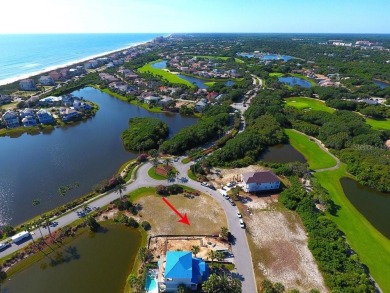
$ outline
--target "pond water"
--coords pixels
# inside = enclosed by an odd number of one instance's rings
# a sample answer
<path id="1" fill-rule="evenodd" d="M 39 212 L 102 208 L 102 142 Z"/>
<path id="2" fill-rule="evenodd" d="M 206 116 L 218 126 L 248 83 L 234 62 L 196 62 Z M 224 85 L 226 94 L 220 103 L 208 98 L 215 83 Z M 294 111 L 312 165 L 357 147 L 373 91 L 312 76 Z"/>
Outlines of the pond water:
<path id="1" fill-rule="evenodd" d="M 303 155 L 294 148 L 289 144 L 277 144 L 279 145 L 272 146 L 267 149 L 262 155 L 260 158 L 261 161 L 272 163 L 285 163 L 297 161 L 303 163 L 307 162 Z"/>
<path id="2" fill-rule="evenodd" d="M 389 87 L 390 85 L 389 83 L 384 82 L 376 80 L 374 80 L 372 81 L 382 89 Z"/>
<path id="3" fill-rule="evenodd" d="M 288 61 L 294 58 L 294 57 L 286 55 L 270 54 L 265 54 L 255 53 L 257 54 L 251 53 L 239 53 L 238 55 L 243 57 L 252 58 L 256 57 L 262 60 L 271 60 L 269 61 L 275 60 L 279 60 Z"/>
<path id="4" fill-rule="evenodd" d="M 157 117 L 169 124 L 170 135 L 176 133 L 183 127 L 195 124 L 198 119 L 181 116 L 177 114 L 152 113 L 140 107 L 126 103 L 107 94 L 93 88 L 85 88 L 72 93 L 76 96 L 83 97 L 98 104 L 100 108 L 95 117 L 75 125 L 58 128 L 48 134 L 30 135 L 24 134 L 18 138 L 0 137 L 0 160 L 2 167 L 0 171 L 0 225 L 8 223 L 12 225 L 18 224 L 36 215 L 54 208 L 81 196 L 91 191 L 94 185 L 114 175 L 120 166 L 128 160 L 134 158 L 139 154 L 129 152 L 124 149 L 121 138 L 121 134 L 128 126 L 129 117 Z M 58 187 L 69 184 L 74 184 L 76 181 L 80 185 L 62 197 L 58 193 Z M 32 199 L 41 199 L 41 204 L 37 206 L 32 205 Z"/>
<path id="5" fill-rule="evenodd" d="M 308 81 L 301 78 L 296 77 L 292 77 L 290 76 L 288 77 L 280 77 L 278 78 L 280 82 L 287 84 L 291 86 L 295 86 L 296 85 L 306 88 L 310 88 L 313 86 Z"/>
<path id="6" fill-rule="evenodd" d="M 166 68 L 166 65 L 167 61 L 166 60 L 162 60 L 164 61 L 157 62 L 153 64 L 152 65 L 153 68 L 164 69 Z"/>
<path id="7" fill-rule="evenodd" d="M 105 293 L 110 292 L 115 293 L 119 293 L 123 292 L 127 277 L 132 269 L 141 241 L 141 235 L 138 230 L 129 228 L 124 226 L 111 224 L 106 226 L 106 231 L 96 233 L 86 232 L 78 238 L 69 244 L 58 250 L 66 261 L 53 266 L 49 257 L 56 260 L 56 252 L 53 253 L 14 276 L 2 286 L 2 293 L 17 293 L 21 292 L 36 293 L 54 292 L 57 293 L 80 293 L 84 292 Z"/>
<path id="8" fill-rule="evenodd" d="M 385 236 L 390 239 L 390 193 L 383 193 L 371 188 L 362 185 L 354 180 L 347 178 L 342 178 L 340 181 L 343 188 L 344 192 L 349 200 L 362 215 L 380 232 Z"/>
<path id="9" fill-rule="evenodd" d="M 236 83 L 234 81 L 228 80 L 225 84 L 226 86 L 230 86 L 229 87 L 234 85 Z"/>
<path id="10" fill-rule="evenodd" d="M 182 75 L 184 74 L 179 74 L 178 77 L 179 77 L 190 82 L 191 83 L 195 84 L 198 88 L 202 89 L 206 89 L 208 87 L 205 83 L 206 81 L 190 76 Z"/>

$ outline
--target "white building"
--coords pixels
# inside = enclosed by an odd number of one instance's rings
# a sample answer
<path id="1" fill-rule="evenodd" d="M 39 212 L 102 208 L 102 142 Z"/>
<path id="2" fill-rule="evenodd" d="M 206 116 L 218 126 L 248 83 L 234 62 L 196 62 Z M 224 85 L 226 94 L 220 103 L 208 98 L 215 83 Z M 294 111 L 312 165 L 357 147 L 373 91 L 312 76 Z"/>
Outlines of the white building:
<path id="1" fill-rule="evenodd" d="M 279 189 L 280 185 L 280 181 L 279 179 L 273 172 L 269 171 L 261 171 L 257 172 L 249 172 L 241 174 L 241 178 L 243 185 L 243 190 L 246 192 L 254 192 Z"/>
<path id="2" fill-rule="evenodd" d="M 20 90 L 28 91 L 32 91 L 36 90 L 36 86 L 34 80 L 32 79 L 24 79 L 26 80 L 22 80 L 19 82 L 19 86 Z"/>
<path id="3" fill-rule="evenodd" d="M 39 83 L 45 86 L 50 86 L 55 85 L 55 83 L 54 79 L 50 76 L 41 76 L 39 79 Z"/>

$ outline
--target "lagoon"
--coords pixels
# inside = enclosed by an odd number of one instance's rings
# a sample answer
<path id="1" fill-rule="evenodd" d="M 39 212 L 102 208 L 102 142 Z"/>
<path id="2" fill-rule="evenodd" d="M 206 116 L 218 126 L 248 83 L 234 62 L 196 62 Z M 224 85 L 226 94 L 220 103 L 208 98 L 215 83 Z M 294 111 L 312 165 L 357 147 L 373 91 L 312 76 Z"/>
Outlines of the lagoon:
<path id="1" fill-rule="evenodd" d="M 369 187 L 364 186 L 356 181 L 349 178 L 342 178 L 340 181 L 343 188 L 345 194 L 349 200 L 362 215 L 380 232 L 385 236 L 390 239 L 390 194 L 381 192 Z"/>
<path id="2" fill-rule="evenodd" d="M 260 160 L 265 162 L 274 163 L 286 163 L 293 162 L 298 161 L 296 162 L 306 163 L 306 160 L 303 155 L 299 152 L 290 144 L 279 144 L 274 146 L 268 147 L 268 149 L 261 155 Z"/>
<path id="3" fill-rule="evenodd" d="M 8 224 L 16 225 L 33 217 L 79 197 L 91 191 L 93 186 L 114 175 L 120 166 L 130 159 L 134 158 L 139 154 L 126 151 L 123 146 L 121 139 L 121 132 L 128 127 L 129 117 L 158 117 L 169 125 L 170 135 L 177 133 L 181 128 L 196 123 L 197 119 L 170 113 L 152 113 L 140 107 L 126 103 L 96 89 L 89 87 L 73 92 L 75 96 L 82 97 L 98 104 L 100 108 L 95 117 L 69 126 L 58 128 L 47 134 L 30 135 L 24 134 L 18 138 L 0 137 L 0 161 L 2 165 L 0 172 L 0 225 Z M 79 182 L 79 187 L 71 191 L 64 197 L 58 196 L 58 187 Z M 41 204 L 37 206 L 32 205 L 32 199 L 41 199 Z"/>
<path id="4" fill-rule="evenodd" d="M 283 83 L 287 84 L 293 87 L 293 86 L 297 85 L 306 88 L 311 88 L 312 86 L 309 81 L 307 81 L 301 78 L 288 76 L 289 77 L 279 77 L 278 80 Z"/>
<path id="5" fill-rule="evenodd" d="M 381 89 L 383 89 L 389 87 L 390 85 L 389 83 L 384 82 L 376 80 L 373 80 L 374 84 L 378 85 Z"/>
<path id="6" fill-rule="evenodd" d="M 123 292 L 127 276 L 131 272 L 141 241 L 141 235 L 138 230 L 126 227 L 119 224 L 111 224 L 104 227 L 105 231 L 94 233 L 88 231 L 69 244 L 57 250 L 13 277 L 3 285 L 2 292 L 7 293 L 27 292 L 32 293 L 52 292 L 61 293 L 66 293 L 70 292 L 75 293 L 87 292 L 104 293 L 108 292 L 117 293 Z M 68 261 L 52 266 L 50 258 L 57 259 L 56 253 L 62 253 L 63 257 Z"/>

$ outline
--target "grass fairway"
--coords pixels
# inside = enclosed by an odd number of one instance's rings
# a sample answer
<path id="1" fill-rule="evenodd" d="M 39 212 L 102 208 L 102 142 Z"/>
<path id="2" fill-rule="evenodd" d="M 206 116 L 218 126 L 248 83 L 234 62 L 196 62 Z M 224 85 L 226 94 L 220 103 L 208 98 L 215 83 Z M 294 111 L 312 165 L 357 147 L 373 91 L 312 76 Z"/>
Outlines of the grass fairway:
<path id="1" fill-rule="evenodd" d="M 348 241 L 352 247 L 358 254 L 362 262 L 368 266 L 370 273 L 378 283 L 383 292 L 390 292 L 390 240 L 377 231 L 355 208 L 346 197 L 344 193 L 339 179 L 347 176 L 346 167 L 344 164 L 338 170 L 316 173 L 315 176 L 324 188 L 328 190 L 335 204 L 341 207 L 336 216 L 328 215 L 340 228 L 346 235 Z"/>
<path id="2" fill-rule="evenodd" d="M 269 73 L 269 76 L 272 77 L 281 77 L 285 74 L 282 73 L 274 72 L 273 73 Z"/>
<path id="3" fill-rule="evenodd" d="M 382 120 L 377 120 L 369 118 L 366 118 L 366 123 L 373 127 L 371 128 L 377 129 L 390 130 L 390 119 Z"/>
<path id="4" fill-rule="evenodd" d="M 300 152 L 306 159 L 308 163 L 310 168 L 314 170 L 319 169 L 332 167 L 336 165 L 335 159 L 333 158 L 318 146 L 315 142 L 311 141 L 308 137 L 304 135 L 289 129 L 285 129 L 285 133 L 288 135 L 291 145 Z"/>
<path id="5" fill-rule="evenodd" d="M 162 61 L 163 60 L 157 60 L 146 64 L 137 70 L 141 73 L 145 73 L 148 72 L 163 79 L 165 79 L 169 82 L 177 84 L 183 84 L 188 86 L 192 88 L 195 87 L 193 84 L 188 81 L 187 81 L 168 71 L 162 69 L 156 68 L 155 69 L 152 65 L 155 63 Z"/>
<path id="6" fill-rule="evenodd" d="M 308 109 L 309 110 L 313 110 L 322 111 L 326 112 L 331 113 L 335 112 L 335 110 L 325 105 L 325 103 L 319 100 L 311 98 L 303 97 L 291 97 L 285 99 L 286 103 L 286 106 L 288 106 L 296 108 L 302 110 Z"/>

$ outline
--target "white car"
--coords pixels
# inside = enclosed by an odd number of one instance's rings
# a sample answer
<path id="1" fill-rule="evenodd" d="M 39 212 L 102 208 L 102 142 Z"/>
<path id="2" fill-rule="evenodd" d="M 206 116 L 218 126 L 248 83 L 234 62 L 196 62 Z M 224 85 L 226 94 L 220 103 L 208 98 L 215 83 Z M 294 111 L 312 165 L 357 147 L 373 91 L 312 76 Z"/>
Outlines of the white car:
<path id="1" fill-rule="evenodd" d="M 241 218 L 240 220 L 240 227 L 244 229 L 245 228 L 245 224 Z"/>
<path id="2" fill-rule="evenodd" d="M 238 218 L 242 218 L 242 216 L 240 212 L 238 210 L 237 213 Z"/>

